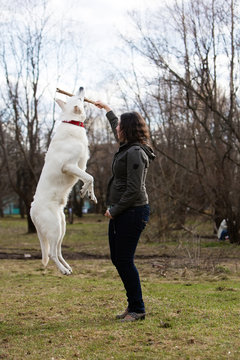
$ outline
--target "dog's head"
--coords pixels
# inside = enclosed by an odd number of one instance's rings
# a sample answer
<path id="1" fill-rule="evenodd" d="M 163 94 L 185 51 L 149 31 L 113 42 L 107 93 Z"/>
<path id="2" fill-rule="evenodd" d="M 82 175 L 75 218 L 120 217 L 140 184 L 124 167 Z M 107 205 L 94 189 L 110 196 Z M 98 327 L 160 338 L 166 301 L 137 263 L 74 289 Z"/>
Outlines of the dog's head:
<path id="1" fill-rule="evenodd" d="M 60 107 L 62 110 L 62 112 L 60 116 L 60 120 L 68 120 L 66 121 L 74 120 L 84 122 L 86 118 L 86 116 L 84 108 L 84 88 L 80 87 L 76 95 L 73 96 L 69 98 L 67 102 L 65 102 L 59 99 L 55 99 L 57 103 Z"/>

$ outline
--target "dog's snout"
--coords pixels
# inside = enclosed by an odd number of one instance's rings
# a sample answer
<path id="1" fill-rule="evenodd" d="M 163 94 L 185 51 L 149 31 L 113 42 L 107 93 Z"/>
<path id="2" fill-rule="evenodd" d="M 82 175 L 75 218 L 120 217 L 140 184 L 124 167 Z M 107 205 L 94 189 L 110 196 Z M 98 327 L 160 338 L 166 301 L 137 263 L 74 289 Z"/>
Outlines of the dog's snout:
<path id="1" fill-rule="evenodd" d="M 84 87 L 81 86 L 79 89 L 78 94 L 78 96 L 82 101 L 84 97 Z"/>

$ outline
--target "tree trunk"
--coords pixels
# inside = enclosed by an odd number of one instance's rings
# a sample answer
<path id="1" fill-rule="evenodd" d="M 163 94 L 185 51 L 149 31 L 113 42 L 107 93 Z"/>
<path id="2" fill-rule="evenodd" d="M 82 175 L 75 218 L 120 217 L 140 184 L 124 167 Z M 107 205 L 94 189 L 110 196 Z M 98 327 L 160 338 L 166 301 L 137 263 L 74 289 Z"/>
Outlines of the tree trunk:
<path id="1" fill-rule="evenodd" d="M 234 220 L 235 219 L 231 218 L 227 220 L 227 224 L 229 237 L 230 242 L 233 243 L 240 244 L 239 231 L 239 222 Z"/>
<path id="2" fill-rule="evenodd" d="M 36 233 L 36 229 L 35 226 L 32 221 L 30 214 L 30 209 L 27 209 L 27 219 L 28 229 L 28 233 Z"/>
<path id="3" fill-rule="evenodd" d="M 25 217 L 25 208 L 23 200 L 19 197 L 19 205 L 20 215 L 23 220 Z"/>
<path id="4" fill-rule="evenodd" d="M 72 203 L 73 211 L 76 216 L 81 217 L 83 216 L 82 210 L 83 204 L 83 199 L 78 196 L 77 197 L 77 192 L 79 192 L 79 184 L 77 183 L 73 188 L 71 196 L 72 196 Z"/>

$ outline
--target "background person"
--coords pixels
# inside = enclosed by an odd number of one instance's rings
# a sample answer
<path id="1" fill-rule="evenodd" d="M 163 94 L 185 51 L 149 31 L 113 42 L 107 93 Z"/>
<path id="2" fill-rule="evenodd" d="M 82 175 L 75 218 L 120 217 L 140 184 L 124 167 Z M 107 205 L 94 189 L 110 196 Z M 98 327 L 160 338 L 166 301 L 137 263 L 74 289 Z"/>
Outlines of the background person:
<path id="1" fill-rule="evenodd" d="M 229 238 L 228 232 L 227 223 L 225 219 L 223 219 L 220 225 L 217 233 L 218 238 L 219 242 L 221 240 L 228 240 Z"/>

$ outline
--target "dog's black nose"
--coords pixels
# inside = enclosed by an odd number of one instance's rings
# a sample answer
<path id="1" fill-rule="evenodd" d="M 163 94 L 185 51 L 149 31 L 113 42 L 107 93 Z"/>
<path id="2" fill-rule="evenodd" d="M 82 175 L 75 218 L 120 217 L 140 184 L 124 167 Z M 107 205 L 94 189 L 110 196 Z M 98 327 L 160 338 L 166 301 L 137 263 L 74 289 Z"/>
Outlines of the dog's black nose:
<path id="1" fill-rule="evenodd" d="M 78 94 L 77 92 L 77 96 L 81 99 L 85 98 L 84 97 L 84 88 L 81 86 L 79 89 Z"/>

